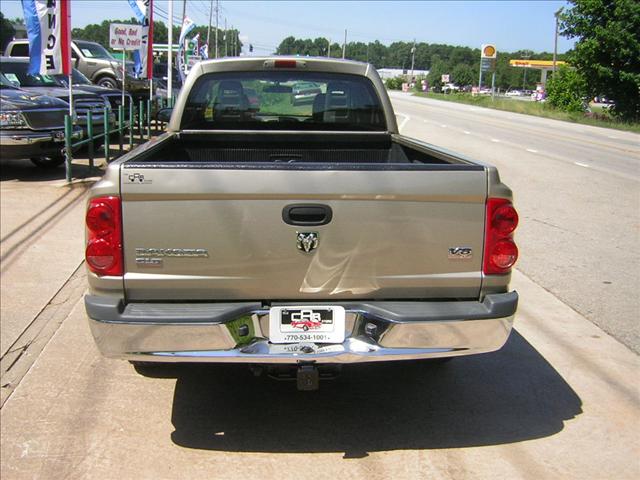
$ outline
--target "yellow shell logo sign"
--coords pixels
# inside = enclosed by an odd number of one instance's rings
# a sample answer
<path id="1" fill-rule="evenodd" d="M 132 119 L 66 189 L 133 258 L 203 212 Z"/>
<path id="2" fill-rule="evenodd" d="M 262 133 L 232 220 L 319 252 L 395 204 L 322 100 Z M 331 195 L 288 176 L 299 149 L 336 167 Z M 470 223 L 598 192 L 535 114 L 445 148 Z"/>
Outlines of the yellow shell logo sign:
<path id="1" fill-rule="evenodd" d="M 486 57 L 492 57 L 495 55 L 496 51 L 495 47 L 491 45 L 488 45 L 484 47 L 483 54 Z"/>

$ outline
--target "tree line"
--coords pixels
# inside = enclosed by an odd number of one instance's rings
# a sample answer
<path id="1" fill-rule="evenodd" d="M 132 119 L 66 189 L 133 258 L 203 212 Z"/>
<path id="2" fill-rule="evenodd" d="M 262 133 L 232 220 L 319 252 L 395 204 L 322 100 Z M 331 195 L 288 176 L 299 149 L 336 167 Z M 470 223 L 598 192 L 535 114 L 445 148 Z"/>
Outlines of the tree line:
<path id="1" fill-rule="evenodd" d="M 405 70 L 410 73 L 412 62 L 412 50 L 415 46 L 414 70 L 430 70 L 428 81 L 431 86 L 440 86 L 441 74 L 449 74 L 451 81 L 459 85 L 473 85 L 478 83 L 480 59 L 480 49 L 442 44 L 403 42 L 394 42 L 387 46 L 378 41 L 366 43 L 362 42 L 349 42 L 346 46 L 344 58 L 371 63 L 377 68 L 397 68 Z M 547 52 L 533 52 L 526 49 L 514 52 L 498 52 L 496 68 L 496 87 L 505 90 L 509 88 L 535 88 L 536 82 L 540 80 L 539 72 L 531 71 L 525 76 L 524 69 L 509 67 L 509 59 L 524 59 L 551 60 L 553 55 Z M 300 39 L 290 36 L 282 40 L 275 53 L 281 55 L 320 56 L 342 57 L 342 45 L 333 42 L 330 47 L 327 39 L 321 37 L 313 39 Z M 491 79 L 484 76 L 483 85 L 490 84 Z M 558 55 L 559 60 L 564 59 L 565 55 Z"/>
<path id="2" fill-rule="evenodd" d="M 99 24 L 90 24 L 82 28 L 74 28 L 72 31 L 72 38 L 96 42 L 108 48 L 109 40 L 109 25 L 112 23 L 139 24 L 138 20 L 133 17 L 126 20 L 105 20 Z M 231 56 L 240 52 L 243 45 L 239 38 L 239 30 L 235 29 L 218 29 L 218 46 L 219 56 Z M 153 26 L 154 43 L 168 43 L 168 28 L 164 22 L 154 21 Z M 200 45 L 206 43 L 208 26 L 197 26 L 189 33 L 189 39 L 200 33 Z M 215 33 L 216 27 L 211 27 L 209 56 L 213 58 L 215 50 Z M 174 26 L 172 36 L 174 44 L 178 43 L 181 27 L 179 26 Z"/>

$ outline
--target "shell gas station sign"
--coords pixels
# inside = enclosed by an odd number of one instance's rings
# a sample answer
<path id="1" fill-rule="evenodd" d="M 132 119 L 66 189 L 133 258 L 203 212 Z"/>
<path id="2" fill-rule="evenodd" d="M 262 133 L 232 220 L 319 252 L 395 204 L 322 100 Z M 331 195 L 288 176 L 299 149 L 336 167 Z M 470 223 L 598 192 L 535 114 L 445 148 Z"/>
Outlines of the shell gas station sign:
<path id="1" fill-rule="evenodd" d="M 491 44 L 483 44 L 481 48 L 481 58 L 494 59 L 498 58 L 497 57 L 497 50 L 495 45 Z"/>

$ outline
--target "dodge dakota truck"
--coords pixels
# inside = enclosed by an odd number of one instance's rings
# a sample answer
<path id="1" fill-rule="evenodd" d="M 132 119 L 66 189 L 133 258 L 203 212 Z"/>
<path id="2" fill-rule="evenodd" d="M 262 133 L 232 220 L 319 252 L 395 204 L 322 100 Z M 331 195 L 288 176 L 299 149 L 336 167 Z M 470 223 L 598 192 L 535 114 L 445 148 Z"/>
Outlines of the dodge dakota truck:
<path id="1" fill-rule="evenodd" d="M 375 69 L 366 63 L 322 58 L 253 57 L 204 61 L 192 69 L 170 115 L 167 131 L 109 165 L 104 178 L 91 189 L 86 210 L 86 261 L 89 289 L 84 301 L 93 335 L 103 355 L 138 362 L 188 362 L 243 363 L 261 368 L 283 365 L 295 370 L 299 389 L 317 388 L 319 367 L 352 363 L 453 357 L 494 351 L 502 347 L 510 334 L 519 295 L 509 289 L 510 272 L 519 255 L 513 236 L 518 220 L 510 189 L 500 181 L 497 169 L 400 134 L 388 95 Z M 318 87 L 312 102 L 293 102 L 293 89 L 302 82 Z M 259 101 L 248 102 L 247 90 Z"/>

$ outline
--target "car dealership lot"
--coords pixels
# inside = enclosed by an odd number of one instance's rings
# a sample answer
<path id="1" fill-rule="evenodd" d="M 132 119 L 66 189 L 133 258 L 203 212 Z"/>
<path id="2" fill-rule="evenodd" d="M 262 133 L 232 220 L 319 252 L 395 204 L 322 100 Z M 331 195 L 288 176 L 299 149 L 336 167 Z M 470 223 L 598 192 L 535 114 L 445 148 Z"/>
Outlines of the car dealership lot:
<path id="1" fill-rule="evenodd" d="M 536 269 L 535 259 L 553 240 L 525 227 L 520 238 L 525 272 L 515 271 L 512 284 L 521 296 L 515 331 L 503 350 L 493 354 L 457 359 L 440 367 L 421 363 L 350 366 L 336 380 L 323 382 L 318 392 L 296 392 L 295 384 L 254 377 L 244 366 L 175 366 L 137 371 L 128 363 L 100 357 L 87 327 L 82 297 L 84 282 L 82 260 L 84 227 L 82 223 L 85 189 L 94 174 L 78 163 L 78 180 L 72 188 L 64 186 L 64 168 L 45 174 L 26 161 L 3 164 L 1 189 L 2 213 L 2 356 L 12 346 L 23 348 L 24 355 L 12 357 L 11 369 L 3 363 L 3 396 L 0 461 L 2 478 L 300 478 L 358 477 L 377 478 L 636 478 L 640 475 L 640 410 L 638 384 L 640 365 L 638 356 L 564 302 Z M 537 182 L 517 177 L 525 157 L 514 158 L 511 168 L 497 136 L 490 144 L 526 215 L 535 216 Z M 590 284 L 579 264 L 562 272 L 574 283 Z M 559 167 L 557 182 L 572 174 Z M 414 118 L 404 126 L 419 130 Z M 631 324 L 638 318 L 619 319 Z M 538 225 L 527 218 L 524 224 Z"/>

